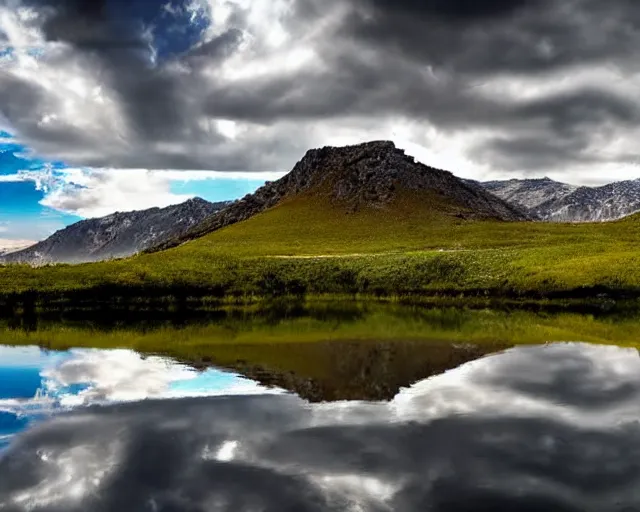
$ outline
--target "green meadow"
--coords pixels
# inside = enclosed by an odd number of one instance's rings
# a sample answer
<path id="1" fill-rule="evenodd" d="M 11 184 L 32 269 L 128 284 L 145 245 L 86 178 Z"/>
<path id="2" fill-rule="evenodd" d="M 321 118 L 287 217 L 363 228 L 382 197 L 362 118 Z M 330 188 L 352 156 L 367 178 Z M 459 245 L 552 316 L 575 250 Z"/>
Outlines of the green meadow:
<path id="1" fill-rule="evenodd" d="M 467 212 L 453 211 L 412 200 L 399 201 L 385 210 L 368 208 L 348 211 L 313 198 L 297 198 L 244 221 L 164 251 L 141 254 L 127 259 L 80 265 L 54 265 L 36 268 L 25 265 L 0 266 L 0 293 L 4 296 L 29 292 L 60 297 L 84 293 L 87 297 L 136 296 L 156 295 L 209 296 L 224 300 L 247 302 L 275 296 L 428 297 L 471 297 L 480 296 L 515 299 L 592 298 L 599 294 L 635 297 L 640 289 L 640 214 L 613 222 L 583 224 L 477 221 L 467 218 Z"/>

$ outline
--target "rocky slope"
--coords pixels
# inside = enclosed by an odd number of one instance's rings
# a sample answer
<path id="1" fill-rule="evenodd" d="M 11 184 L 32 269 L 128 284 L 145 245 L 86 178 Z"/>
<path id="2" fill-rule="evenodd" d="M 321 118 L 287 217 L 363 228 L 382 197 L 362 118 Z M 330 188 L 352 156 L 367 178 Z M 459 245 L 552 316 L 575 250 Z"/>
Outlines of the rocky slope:
<path id="1" fill-rule="evenodd" d="M 506 181 L 492 181 L 480 183 L 485 188 L 508 202 L 515 204 L 529 211 L 534 211 L 541 205 L 550 201 L 559 201 L 570 194 L 579 187 L 555 181 L 548 178 L 541 179 L 528 179 L 522 180 L 514 179 Z"/>
<path id="2" fill-rule="evenodd" d="M 632 180 L 613 183 L 598 187 L 574 186 L 544 178 L 545 179 L 496 181 L 481 183 L 485 188 L 505 200 L 528 211 L 530 215 L 549 221 L 564 222 L 578 222 L 614 220 L 640 211 L 640 180 Z"/>
<path id="3" fill-rule="evenodd" d="M 33 264 L 56 263 L 64 262 L 73 263 L 95 261 L 132 255 L 149 247 L 185 233 L 189 229 L 231 203 L 211 203 L 199 198 L 195 198 L 180 204 L 167 207 L 113 214 L 105 217 L 81 221 L 55 233 L 45 240 L 23 250 L 0 256 L 0 262 L 9 263 L 21 262 Z"/>
<path id="4" fill-rule="evenodd" d="M 152 248 L 152 251 L 163 250 L 249 218 L 293 197 L 303 194 L 325 199 L 335 206 L 353 211 L 362 208 L 386 208 L 398 195 L 410 191 L 424 194 L 424 201 L 429 202 L 434 194 L 455 207 L 458 217 L 470 219 L 494 219 L 511 221 L 527 219 L 527 215 L 520 209 L 489 193 L 479 185 L 462 181 L 449 172 L 432 168 L 417 162 L 389 141 L 375 141 L 358 145 L 342 147 L 327 147 L 309 150 L 287 175 L 275 182 L 268 182 L 254 193 L 247 196 L 204 221 L 181 236 Z"/>

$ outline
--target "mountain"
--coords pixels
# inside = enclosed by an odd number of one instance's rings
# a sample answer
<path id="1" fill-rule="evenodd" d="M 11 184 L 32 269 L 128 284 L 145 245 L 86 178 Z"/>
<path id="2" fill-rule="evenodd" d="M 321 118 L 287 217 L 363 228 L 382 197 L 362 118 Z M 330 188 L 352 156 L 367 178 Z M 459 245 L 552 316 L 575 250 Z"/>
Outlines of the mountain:
<path id="1" fill-rule="evenodd" d="M 180 204 L 162 208 L 154 208 L 142 211 L 118 212 L 105 217 L 80 221 L 57 232 L 45 240 L 25 249 L 2 256 L 0 261 L 5 263 L 18 262 L 35 264 L 68 262 L 73 263 L 95 261 L 128 256 L 183 233 L 203 220 L 231 203 L 229 202 L 211 203 L 199 198 L 194 198 Z"/>
<path id="2" fill-rule="evenodd" d="M 485 188 L 499 197 L 519 207 L 526 209 L 530 215 L 544 220 L 560 222 L 578 222 L 614 220 L 640 211 L 640 180 L 632 180 L 613 183 L 598 187 L 574 186 L 544 178 L 522 180 L 494 181 L 481 183 Z"/>
<path id="3" fill-rule="evenodd" d="M 346 215 L 367 212 L 389 217 L 411 203 L 413 210 L 409 215 L 427 218 L 436 215 L 459 219 L 475 220 L 488 219 L 503 221 L 525 220 L 529 217 L 522 210 L 491 194 L 479 185 L 462 181 L 449 172 L 429 167 L 417 162 L 389 141 L 375 141 L 357 145 L 341 147 L 327 147 L 309 150 L 287 175 L 274 182 L 268 182 L 256 191 L 200 223 L 182 235 L 152 248 L 149 252 L 166 249 L 248 219 L 275 207 L 282 207 L 296 201 L 299 208 L 304 203 L 316 205 L 317 216 L 329 215 L 328 210 L 338 211 Z M 346 221 L 347 216 L 332 221 Z M 295 216 L 290 218 L 290 222 L 296 222 Z"/>
<path id="4" fill-rule="evenodd" d="M 543 204 L 552 201 L 559 201 L 570 194 L 575 191 L 578 187 L 555 181 L 545 177 L 541 179 L 525 179 L 523 180 L 513 179 L 505 181 L 492 181 L 479 183 L 488 190 L 508 202 L 519 206 L 529 211 L 534 211 Z"/>

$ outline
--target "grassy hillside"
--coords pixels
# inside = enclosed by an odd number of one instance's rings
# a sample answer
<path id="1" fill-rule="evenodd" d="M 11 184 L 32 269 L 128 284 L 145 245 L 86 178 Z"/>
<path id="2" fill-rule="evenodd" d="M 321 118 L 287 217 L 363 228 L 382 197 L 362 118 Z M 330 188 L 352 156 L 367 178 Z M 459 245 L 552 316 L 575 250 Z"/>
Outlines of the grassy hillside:
<path id="1" fill-rule="evenodd" d="M 212 254 L 239 256 L 347 255 L 357 253 L 381 253 L 432 250 L 461 250 L 548 246 L 586 244 L 596 247 L 603 244 L 608 246 L 617 242 L 635 244 L 640 230 L 640 216 L 634 216 L 619 222 L 592 224 L 552 224 L 537 222 L 472 221 L 464 217 L 472 213 L 449 203 L 436 195 L 414 194 L 407 193 L 383 209 L 366 208 L 353 212 L 334 204 L 328 204 L 318 197 L 298 197 L 241 223 L 228 227 L 183 245 L 176 253 L 181 255 Z"/>
<path id="2" fill-rule="evenodd" d="M 319 196 L 299 196 L 252 218 L 169 250 L 123 260 L 73 266 L 62 265 L 35 269 L 25 266 L 0 267 L 0 294 L 32 290 L 43 292 L 65 292 L 111 286 L 101 291 L 107 294 L 146 294 L 153 288 L 155 293 L 208 294 L 220 297 L 253 298 L 269 295 L 302 294 L 427 295 L 433 294 L 486 293 L 498 296 L 512 295 L 550 296 L 558 293 L 579 296 L 583 287 L 634 293 L 640 289 L 640 216 L 636 215 L 617 222 L 590 224 L 559 224 L 465 220 L 466 212 L 436 196 L 404 194 L 385 209 L 365 208 L 354 211 L 326 202 Z"/>

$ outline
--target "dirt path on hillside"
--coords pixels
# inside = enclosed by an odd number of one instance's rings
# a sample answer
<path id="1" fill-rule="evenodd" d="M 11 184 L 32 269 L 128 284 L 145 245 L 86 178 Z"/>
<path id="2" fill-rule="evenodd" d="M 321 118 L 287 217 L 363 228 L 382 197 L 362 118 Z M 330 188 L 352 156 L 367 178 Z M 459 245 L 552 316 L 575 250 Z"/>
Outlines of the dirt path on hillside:
<path id="1" fill-rule="evenodd" d="M 475 249 L 429 249 L 427 250 L 409 251 L 407 252 L 403 251 L 379 253 L 361 253 L 339 254 L 298 255 L 278 255 L 266 256 L 266 258 L 279 259 L 330 259 L 353 258 L 369 257 L 374 256 L 376 257 L 398 255 L 410 253 L 441 253 L 464 252 L 472 251 Z"/>

